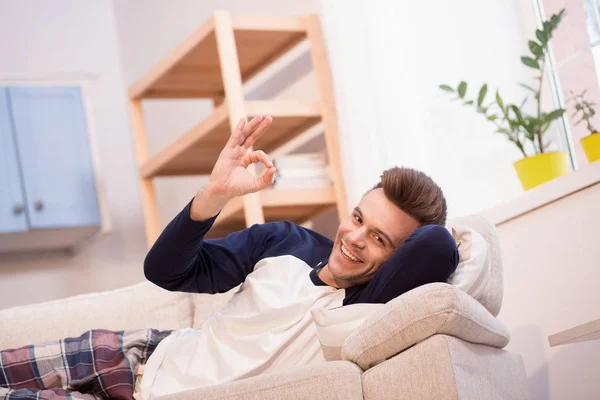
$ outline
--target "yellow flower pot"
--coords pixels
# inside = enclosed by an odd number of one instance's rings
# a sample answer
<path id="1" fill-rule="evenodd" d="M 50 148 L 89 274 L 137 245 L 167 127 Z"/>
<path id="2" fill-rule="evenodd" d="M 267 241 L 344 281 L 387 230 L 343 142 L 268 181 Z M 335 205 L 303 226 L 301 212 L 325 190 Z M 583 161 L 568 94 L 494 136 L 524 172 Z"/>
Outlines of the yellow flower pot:
<path id="1" fill-rule="evenodd" d="M 594 133 L 580 140 L 580 142 L 583 148 L 587 158 L 590 163 L 595 161 L 600 160 L 600 133 Z"/>
<path id="2" fill-rule="evenodd" d="M 569 172 L 569 161 L 566 152 L 549 152 L 522 159 L 514 163 L 514 167 L 524 190 L 528 190 L 539 185 L 556 178 L 564 175 Z"/>

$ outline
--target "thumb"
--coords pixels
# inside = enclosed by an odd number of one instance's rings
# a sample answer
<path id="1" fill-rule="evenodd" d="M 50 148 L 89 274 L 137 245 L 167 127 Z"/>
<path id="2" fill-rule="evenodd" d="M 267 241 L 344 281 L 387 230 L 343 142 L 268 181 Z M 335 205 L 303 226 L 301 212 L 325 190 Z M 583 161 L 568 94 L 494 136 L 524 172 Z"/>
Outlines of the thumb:
<path id="1" fill-rule="evenodd" d="M 255 179 L 254 183 L 255 191 L 258 191 L 263 189 L 269 186 L 273 183 L 273 178 L 275 174 L 276 170 L 276 168 L 274 167 L 270 167 L 262 176 Z"/>

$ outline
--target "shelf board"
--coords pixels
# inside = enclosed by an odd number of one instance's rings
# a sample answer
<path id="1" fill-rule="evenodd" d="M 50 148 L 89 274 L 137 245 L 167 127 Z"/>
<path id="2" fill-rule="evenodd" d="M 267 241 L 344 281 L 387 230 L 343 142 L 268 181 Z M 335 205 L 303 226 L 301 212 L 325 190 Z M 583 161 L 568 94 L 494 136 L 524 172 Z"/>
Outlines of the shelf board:
<path id="1" fill-rule="evenodd" d="M 260 198 L 266 222 L 286 220 L 300 224 L 310 220 L 336 206 L 335 194 L 333 188 L 307 189 L 285 190 L 267 189 L 260 192 Z M 223 237 L 230 233 L 241 230 L 246 228 L 243 209 L 243 198 L 236 198 L 227 204 L 208 233 L 207 238 Z"/>
<path id="2" fill-rule="evenodd" d="M 560 332 L 549 336 L 549 343 L 551 347 L 567 344 L 595 340 L 600 340 L 600 319 L 596 319 L 583 324 Z"/>
<path id="3" fill-rule="evenodd" d="M 215 34 L 215 17 L 212 16 L 142 77 L 129 87 L 129 97 L 133 99 L 150 98 L 210 98 L 221 97 L 224 93 Z M 301 41 L 306 38 L 306 31 L 300 17 L 267 16 L 240 16 L 232 15 L 231 18 L 240 66 L 240 71 L 243 82 L 247 81 L 280 56 Z"/>
<path id="4" fill-rule="evenodd" d="M 185 134 L 169 145 L 142 165 L 140 169 L 140 175 L 144 178 L 149 178 L 161 176 L 174 176 L 210 174 L 220 152 L 224 147 L 230 135 L 227 103 L 225 102 L 213 110 L 212 114 Z M 273 101 L 247 101 L 244 106 L 248 118 L 258 115 L 269 115 L 273 117 L 273 123 L 267 132 L 255 143 L 254 148 L 268 153 L 302 133 L 321 121 L 319 102 Z"/>

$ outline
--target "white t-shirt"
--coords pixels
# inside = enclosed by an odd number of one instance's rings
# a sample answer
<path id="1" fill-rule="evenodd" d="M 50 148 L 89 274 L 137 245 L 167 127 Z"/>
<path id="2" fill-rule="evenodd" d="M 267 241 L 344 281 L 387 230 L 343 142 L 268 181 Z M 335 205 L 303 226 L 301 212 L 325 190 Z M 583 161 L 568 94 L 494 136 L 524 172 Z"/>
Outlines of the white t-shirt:
<path id="1" fill-rule="evenodd" d="M 310 312 L 314 308 L 341 306 L 345 295 L 345 290 L 315 285 L 309 275 L 313 268 L 302 260 L 290 255 L 261 259 L 226 306 L 203 321 L 199 329 L 186 328 L 175 332 L 161 342 L 147 362 L 141 382 L 141 398 L 147 399 L 249 377 L 283 368 L 324 361 Z"/>

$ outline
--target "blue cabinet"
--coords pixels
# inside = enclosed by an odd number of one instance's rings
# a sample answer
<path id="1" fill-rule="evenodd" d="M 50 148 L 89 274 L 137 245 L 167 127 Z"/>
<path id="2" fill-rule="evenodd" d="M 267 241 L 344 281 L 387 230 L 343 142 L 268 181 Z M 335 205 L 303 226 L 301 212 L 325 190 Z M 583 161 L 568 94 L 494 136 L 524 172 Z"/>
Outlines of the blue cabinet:
<path id="1" fill-rule="evenodd" d="M 0 89 L 0 217 L 0 233 L 14 233 L 44 229 L 61 229 L 101 225 L 98 196 L 85 113 L 80 87 L 9 87 Z"/>
<path id="2" fill-rule="evenodd" d="M 4 88 L 0 88 L 0 233 L 15 232 L 25 232 L 28 228 L 27 214 L 25 207 L 25 200 L 23 191 L 22 178 L 18 162 L 15 142 L 15 138 L 11 113 L 9 107 L 8 90 Z"/>

